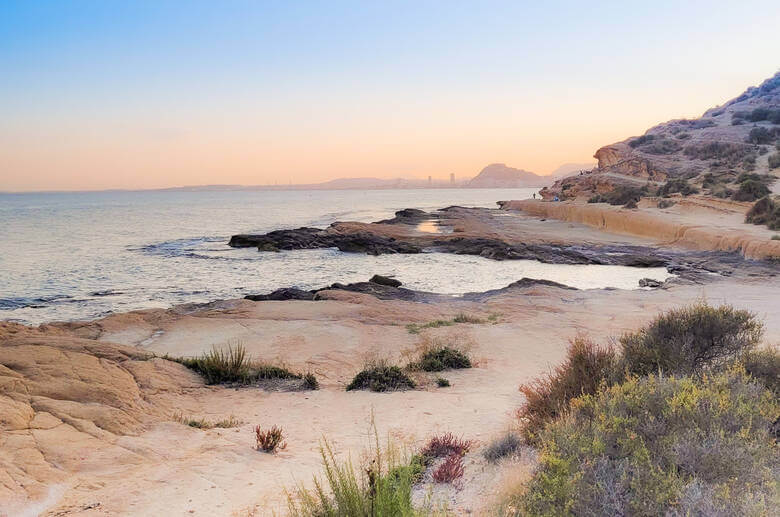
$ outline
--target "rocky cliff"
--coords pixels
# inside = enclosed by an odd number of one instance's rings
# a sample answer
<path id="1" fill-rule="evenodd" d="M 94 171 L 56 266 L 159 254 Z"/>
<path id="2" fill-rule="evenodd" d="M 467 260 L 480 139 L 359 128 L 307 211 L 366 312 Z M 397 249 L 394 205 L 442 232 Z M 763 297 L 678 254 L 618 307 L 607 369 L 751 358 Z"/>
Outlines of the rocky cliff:
<path id="1" fill-rule="evenodd" d="M 592 171 L 560 179 L 551 187 L 542 192 L 547 199 L 557 196 L 567 198 L 609 190 L 619 185 L 656 187 L 671 179 L 683 178 L 710 194 L 727 198 L 730 188 L 742 173 L 764 174 L 776 175 L 780 170 L 780 93 L 780 72 L 759 86 L 748 88 L 744 93 L 721 106 L 710 109 L 697 119 L 679 119 L 669 121 L 648 129 L 644 134 L 602 147 L 594 153 L 599 165 Z"/>

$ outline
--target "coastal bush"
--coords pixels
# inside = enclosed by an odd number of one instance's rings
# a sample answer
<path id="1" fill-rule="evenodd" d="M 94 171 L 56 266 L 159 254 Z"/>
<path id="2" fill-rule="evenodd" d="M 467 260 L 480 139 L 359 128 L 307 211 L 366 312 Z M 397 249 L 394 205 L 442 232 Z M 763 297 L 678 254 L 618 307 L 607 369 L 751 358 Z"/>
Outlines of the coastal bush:
<path id="1" fill-rule="evenodd" d="M 385 361 L 374 361 L 367 364 L 363 370 L 357 374 L 346 388 L 347 391 L 358 390 L 368 390 L 376 392 L 395 391 L 410 389 L 415 388 L 415 383 L 397 366 L 387 364 Z"/>
<path id="2" fill-rule="evenodd" d="M 433 471 L 432 476 L 433 480 L 438 483 L 450 483 L 463 476 L 464 468 L 462 456 L 458 454 L 452 453 L 446 457 L 444 461 Z"/>
<path id="3" fill-rule="evenodd" d="M 685 196 L 698 193 L 698 189 L 688 183 L 688 181 L 682 178 L 677 178 L 666 181 L 659 189 L 659 195 L 666 197 L 673 193 L 679 193 Z"/>
<path id="4" fill-rule="evenodd" d="M 337 461 L 330 445 L 326 441 L 320 450 L 324 469 L 324 481 L 315 478 L 313 491 L 301 487 L 292 493 L 287 492 L 288 512 L 293 517 L 413 517 L 420 514 L 413 509 L 411 495 L 412 487 L 426 469 L 419 457 L 414 457 L 408 462 L 403 462 L 393 444 L 389 442 L 385 450 L 380 450 L 378 443 L 363 466 L 355 467 L 351 460 L 341 463 Z"/>
<path id="5" fill-rule="evenodd" d="M 657 206 L 659 209 L 663 209 L 668 208 L 675 205 L 676 203 L 672 201 L 666 199 L 662 199 L 658 201 Z"/>
<path id="6" fill-rule="evenodd" d="M 259 425 L 254 428 L 256 439 L 256 450 L 268 453 L 272 453 L 286 448 L 286 442 L 284 442 L 283 431 L 280 427 L 274 426 L 264 431 Z"/>
<path id="7" fill-rule="evenodd" d="M 468 452 L 473 445 L 472 441 L 457 437 L 451 432 L 431 437 L 425 446 L 420 452 L 423 457 L 432 459 L 439 458 L 455 454 L 461 456 Z"/>
<path id="8" fill-rule="evenodd" d="M 776 128 L 769 129 L 764 127 L 755 127 L 750 130 L 748 137 L 746 138 L 746 142 L 759 145 L 768 144 L 772 143 L 780 134 L 780 130 Z"/>
<path id="9" fill-rule="evenodd" d="M 303 377 L 303 381 L 305 389 L 310 390 L 319 390 L 319 383 L 315 375 L 311 372 L 307 372 Z"/>
<path id="10" fill-rule="evenodd" d="M 549 423 L 567 411 L 571 400 L 584 394 L 593 394 L 601 387 L 611 382 L 615 375 L 616 357 L 613 348 L 601 347 L 582 337 L 577 337 L 571 343 L 567 351 L 566 360 L 549 373 L 529 383 L 520 386 L 520 391 L 526 396 L 525 404 L 518 410 L 517 415 L 523 426 L 522 434 L 526 441 L 533 443 L 538 439 L 538 433 Z"/>
<path id="11" fill-rule="evenodd" d="M 646 144 L 654 140 L 654 135 L 643 135 L 629 141 L 628 145 L 633 148 Z"/>
<path id="12" fill-rule="evenodd" d="M 539 467 L 522 495 L 516 515 L 542 516 L 609 515 L 770 515 L 777 496 L 776 472 L 780 465 L 780 456 L 770 427 L 780 414 L 780 408 L 775 397 L 744 374 L 730 372 L 703 379 L 664 377 L 631 378 L 596 395 L 585 395 L 573 401 L 571 412 L 546 428 L 540 436 L 541 450 Z"/>
<path id="13" fill-rule="evenodd" d="M 683 151 L 685 155 L 693 159 L 708 160 L 719 160 L 723 162 L 727 165 L 735 166 L 739 164 L 750 151 L 753 147 L 743 144 L 713 141 L 705 143 L 688 145 Z"/>
<path id="14" fill-rule="evenodd" d="M 674 140 L 666 138 L 661 139 L 657 139 L 647 144 L 640 146 L 640 150 L 649 154 L 663 155 L 676 153 L 682 148 L 681 144 Z"/>
<path id="15" fill-rule="evenodd" d="M 758 180 L 749 179 L 741 182 L 738 190 L 733 194 L 732 198 L 736 201 L 755 201 L 769 194 L 770 190 L 763 182 Z"/>
<path id="16" fill-rule="evenodd" d="M 746 372 L 758 382 L 762 383 L 766 388 L 773 392 L 776 397 L 780 397 L 780 352 L 775 348 L 767 348 L 769 349 L 754 350 L 744 354 L 740 361 Z"/>
<path id="17" fill-rule="evenodd" d="M 613 190 L 605 193 L 595 195 L 588 199 L 588 203 L 607 203 L 611 205 L 625 205 L 631 201 L 638 202 L 643 194 L 646 194 L 647 190 L 634 187 L 616 186 Z"/>
<path id="18" fill-rule="evenodd" d="M 631 374 L 644 375 L 661 372 L 666 375 L 689 375 L 722 365 L 755 347 L 762 336 L 763 326 L 752 313 L 726 305 L 712 307 L 703 301 L 693 305 L 669 311 L 657 317 L 646 326 L 633 333 L 624 334 L 620 339 L 622 350 L 621 367 Z"/>
<path id="19" fill-rule="evenodd" d="M 470 358 L 462 351 L 449 346 L 435 345 L 423 350 L 418 360 L 410 364 L 409 368 L 413 370 L 420 370 L 428 372 L 437 372 L 449 369 L 460 369 L 471 368 L 472 364 Z"/>
<path id="20" fill-rule="evenodd" d="M 516 432 L 509 432 L 490 443 L 483 452 L 483 455 L 486 460 L 492 463 L 496 463 L 503 458 L 514 455 L 519 451 L 522 445 L 521 437 Z"/>
<path id="21" fill-rule="evenodd" d="M 746 214 L 745 222 L 760 225 L 765 225 L 771 230 L 780 230 L 780 205 L 768 196 L 766 196 L 755 203 Z"/>

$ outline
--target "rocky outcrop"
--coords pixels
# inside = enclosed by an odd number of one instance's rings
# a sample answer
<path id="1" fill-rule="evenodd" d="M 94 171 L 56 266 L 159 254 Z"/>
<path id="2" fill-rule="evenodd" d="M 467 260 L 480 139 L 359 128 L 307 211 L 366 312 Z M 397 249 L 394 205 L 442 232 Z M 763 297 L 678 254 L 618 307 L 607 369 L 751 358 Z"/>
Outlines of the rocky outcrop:
<path id="1" fill-rule="evenodd" d="M 726 229 L 714 226 L 710 227 L 681 222 L 672 217 L 654 213 L 629 211 L 601 204 L 555 203 L 520 200 L 506 203 L 502 206 L 507 209 L 517 209 L 538 217 L 557 219 L 584 224 L 611 232 L 648 237 L 671 244 L 675 244 L 694 249 L 712 251 L 737 251 L 747 258 L 756 259 L 780 259 L 780 241 L 754 235 L 735 229 Z"/>
<path id="2" fill-rule="evenodd" d="M 335 248 L 345 252 L 366 253 L 372 255 L 376 255 L 392 253 L 418 253 L 422 250 L 417 246 L 388 237 L 366 232 L 340 233 L 330 228 L 325 230 L 314 228 L 302 227 L 297 229 L 272 231 L 266 234 L 241 234 L 232 236 L 228 244 L 232 247 L 257 247 L 259 251 L 272 251 L 329 248 Z"/>
<path id="3" fill-rule="evenodd" d="M 369 282 L 392 287 L 399 287 L 403 284 L 395 278 L 387 277 L 382 275 L 374 274 L 369 281 Z"/>
<path id="4" fill-rule="evenodd" d="M 146 424 L 170 418 L 173 409 L 156 396 L 162 393 L 180 391 L 185 388 L 202 386 L 202 381 L 182 365 L 143 353 L 134 348 L 76 338 L 52 328 L 45 332 L 11 323 L 0 323 L 0 514 L 4 513 L 2 502 L 12 502 L 22 494 L 32 498 L 44 497 L 49 483 L 63 482 L 66 470 L 78 467 L 79 458 L 72 451 L 87 448 L 110 448 L 119 436 L 138 434 Z"/>

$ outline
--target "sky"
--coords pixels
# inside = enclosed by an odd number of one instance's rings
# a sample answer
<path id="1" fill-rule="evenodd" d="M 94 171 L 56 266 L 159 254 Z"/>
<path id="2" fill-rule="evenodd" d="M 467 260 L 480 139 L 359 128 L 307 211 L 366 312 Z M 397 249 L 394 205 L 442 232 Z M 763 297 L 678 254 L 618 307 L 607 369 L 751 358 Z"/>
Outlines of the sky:
<path id="1" fill-rule="evenodd" d="M 599 2 L 449 1 L 324 2 L 288 1 L 67 1 L 5 0 L 0 3 L 0 187 L 1 191 L 131 189 L 210 184 L 310 183 L 343 177 L 463 178 L 476 175 L 487 163 L 499 162 L 545 175 L 566 162 L 589 162 L 598 147 L 643 133 L 649 126 L 674 118 L 695 117 L 776 73 L 780 67 L 780 1 Z"/>

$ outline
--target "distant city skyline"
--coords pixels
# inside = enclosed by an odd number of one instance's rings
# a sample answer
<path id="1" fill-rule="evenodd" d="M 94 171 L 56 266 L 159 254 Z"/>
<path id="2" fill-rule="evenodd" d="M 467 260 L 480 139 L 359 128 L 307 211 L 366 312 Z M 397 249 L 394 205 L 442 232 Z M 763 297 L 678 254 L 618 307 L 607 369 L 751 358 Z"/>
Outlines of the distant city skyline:
<path id="1" fill-rule="evenodd" d="M 628 5 L 624 2 L 483 2 L 326 2 L 110 2 L 87 0 L 52 2 L 7 1 L 0 8 L 0 191 L 134 189 L 216 184 L 261 185 L 315 183 L 345 177 L 415 178 L 421 181 L 473 178 L 487 164 L 496 162 L 546 175 L 565 162 L 590 162 L 596 148 L 632 136 L 670 118 L 697 117 L 778 71 L 780 5 L 776 1 L 736 2 L 659 2 Z"/>

